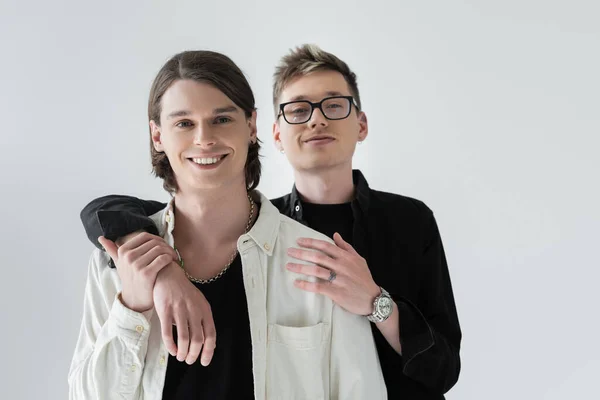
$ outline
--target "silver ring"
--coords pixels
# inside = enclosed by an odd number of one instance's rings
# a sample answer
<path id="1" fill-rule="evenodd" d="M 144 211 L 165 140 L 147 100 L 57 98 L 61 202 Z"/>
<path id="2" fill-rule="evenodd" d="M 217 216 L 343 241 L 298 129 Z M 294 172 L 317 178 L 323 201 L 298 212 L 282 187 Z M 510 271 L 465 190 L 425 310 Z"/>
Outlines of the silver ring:
<path id="1" fill-rule="evenodd" d="M 337 276 L 336 272 L 332 270 L 330 270 L 330 274 L 328 280 L 330 283 L 334 281 L 332 280 L 335 280 Z"/>

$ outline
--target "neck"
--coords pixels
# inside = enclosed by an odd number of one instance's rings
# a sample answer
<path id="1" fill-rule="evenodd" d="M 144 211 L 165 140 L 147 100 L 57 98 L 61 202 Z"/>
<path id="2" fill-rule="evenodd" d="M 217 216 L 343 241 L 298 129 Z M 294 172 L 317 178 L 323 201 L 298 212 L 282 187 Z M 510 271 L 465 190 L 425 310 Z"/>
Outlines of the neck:
<path id="1" fill-rule="evenodd" d="M 354 198 L 354 186 L 351 166 L 340 166 L 340 167 L 316 171 L 294 171 L 296 188 L 302 199 L 310 203 L 323 204 L 339 204 L 349 202 Z"/>
<path id="2" fill-rule="evenodd" d="M 199 192 L 187 193 L 180 191 L 175 195 L 175 226 L 173 234 L 176 240 L 176 247 L 181 248 L 189 246 L 215 249 L 224 244 L 235 243 L 241 234 L 243 234 L 246 228 L 250 211 L 250 206 L 245 185 L 234 188 L 213 189 Z M 255 207 L 254 218 L 257 213 Z"/>

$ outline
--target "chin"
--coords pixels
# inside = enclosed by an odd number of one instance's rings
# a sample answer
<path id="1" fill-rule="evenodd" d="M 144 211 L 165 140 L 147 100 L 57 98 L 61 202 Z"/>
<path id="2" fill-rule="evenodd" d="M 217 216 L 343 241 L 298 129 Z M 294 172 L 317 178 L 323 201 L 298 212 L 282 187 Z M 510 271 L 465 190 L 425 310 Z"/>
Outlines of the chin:
<path id="1" fill-rule="evenodd" d="M 336 166 L 340 163 L 330 159 L 325 159 L 319 160 L 313 159 L 311 160 L 307 160 L 301 164 L 302 166 L 298 169 L 307 170 L 319 170 L 328 169 Z"/>
<path id="2" fill-rule="evenodd" d="M 206 182 L 191 182 L 186 185 L 185 190 L 187 192 L 199 192 L 209 190 L 213 190 L 218 188 L 222 185 L 216 184 L 218 183 Z"/>
<path id="3" fill-rule="evenodd" d="M 232 186 L 238 183 L 243 185 L 245 182 L 245 170 L 240 174 L 235 174 L 228 173 L 231 171 L 221 171 L 224 173 L 219 173 L 211 174 L 212 176 L 195 177 L 191 183 L 190 181 L 190 186 L 192 189 L 201 190 L 217 189 L 226 186 Z"/>

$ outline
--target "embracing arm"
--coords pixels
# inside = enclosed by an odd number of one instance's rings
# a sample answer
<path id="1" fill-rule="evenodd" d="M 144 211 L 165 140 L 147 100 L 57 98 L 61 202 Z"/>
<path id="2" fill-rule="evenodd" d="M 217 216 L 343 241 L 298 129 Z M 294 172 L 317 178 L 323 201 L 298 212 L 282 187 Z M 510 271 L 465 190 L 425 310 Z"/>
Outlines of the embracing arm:
<path id="1" fill-rule="evenodd" d="M 98 241 L 98 237 L 103 236 L 108 239 L 114 241 L 131 233 L 139 231 L 146 231 L 158 236 L 158 230 L 153 221 L 148 217 L 165 208 L 166 204 L 160 202 L 144 200 L 132 196 L 118 195 L 107 195 L 93 200 L 82 209 L 80 217 L 87 235 L 89 239 L 97 248 L 102 249 Z"/>

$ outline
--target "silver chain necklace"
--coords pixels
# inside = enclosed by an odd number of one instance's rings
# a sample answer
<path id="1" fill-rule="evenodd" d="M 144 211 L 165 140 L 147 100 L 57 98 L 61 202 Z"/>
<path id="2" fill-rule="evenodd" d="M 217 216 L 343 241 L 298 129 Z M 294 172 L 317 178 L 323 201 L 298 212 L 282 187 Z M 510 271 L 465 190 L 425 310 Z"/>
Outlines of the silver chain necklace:
<path id="1" fill-rule="evenodd" d="M 186 276 L 190 281 L 201 284 L 207 284 L 213 282 L 222 277 L 224 273 L 228 270 L 235 259 L 238 253 L 237 247 L 233 254 L 231 256 L 228 262 L 222 270 L 215 276 L 208 279 L 202 279 L 196 278 L 192 276 L 185 270 L 184 266 L 184 262 L 177 248 L 174 245 L 174 249 L 179 259 L 179 265 L 183 270 Z M 248 221 L 244 233 L 247 233 L 249 231 L 252 221 L 254 212 L 254 208 L 255 204 L 249 193 L 248 198 L 250 206 L 250 211 Z"/>

